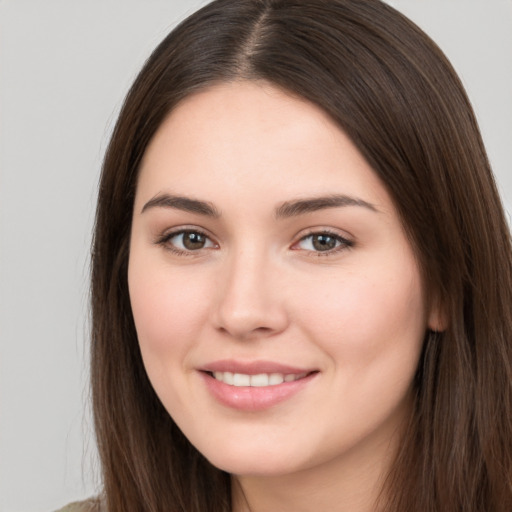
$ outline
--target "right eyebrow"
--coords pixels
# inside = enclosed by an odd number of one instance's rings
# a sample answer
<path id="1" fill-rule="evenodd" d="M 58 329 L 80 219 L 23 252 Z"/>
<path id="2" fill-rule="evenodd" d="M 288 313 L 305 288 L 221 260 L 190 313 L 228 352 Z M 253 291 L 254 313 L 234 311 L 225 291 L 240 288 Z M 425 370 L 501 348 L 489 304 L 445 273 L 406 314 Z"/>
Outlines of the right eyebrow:
<path id="1" fill-rule="evenodd" d="M 220 217 L 220 213 L 212 203 L 202 201 L 184 196 L 165 194 L 159 194 L 146 202 L 141 210 L 141 214 L 150 209 L 158 207 L 176 209 L 209 217 L 217 218 Z"/>

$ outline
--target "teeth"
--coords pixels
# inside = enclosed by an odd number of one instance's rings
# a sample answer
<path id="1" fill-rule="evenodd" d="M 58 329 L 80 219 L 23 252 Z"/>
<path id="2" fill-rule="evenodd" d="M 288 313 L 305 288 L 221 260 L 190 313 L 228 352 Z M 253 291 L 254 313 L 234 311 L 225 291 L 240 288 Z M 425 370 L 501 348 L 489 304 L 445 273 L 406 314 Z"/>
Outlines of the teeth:
<path id="1" fill-rule="evenodd" d="M 245 374 L 241 374 L 235 373 L 233 376 L 233 385 L 237 387 L 248 386 L 250 386 L 250 376 Z"/>
<path id="2" fill-rule="evenodd" d="M 269 376 L 266 374 L 259 374 L 257 375 L 252 375 L 250 378 L 250 386 L 257 387 L 264 387 L 269 385 Z"/>
<path id="3" fill-rule="evenodd" d="M 269 375 L 269 385 L 277 385 L 283 383 L 284 381 L 287 377 L 289 378 L 288 382 L 295 380 L 295 375 L 291 374 L 284 376 L 282 374 L 274 373 Z"/>
<path id="4" fill-rule="evenodd" d="M 305 377 L 308 373 L 294 374 L 283 374 L 277 373 L 252 375 L 228 372 L 213 372 L 213 376 L 217 380 L 236 387 L 265 387 L 278 385 L 284 382 L 291 382 Z"/>

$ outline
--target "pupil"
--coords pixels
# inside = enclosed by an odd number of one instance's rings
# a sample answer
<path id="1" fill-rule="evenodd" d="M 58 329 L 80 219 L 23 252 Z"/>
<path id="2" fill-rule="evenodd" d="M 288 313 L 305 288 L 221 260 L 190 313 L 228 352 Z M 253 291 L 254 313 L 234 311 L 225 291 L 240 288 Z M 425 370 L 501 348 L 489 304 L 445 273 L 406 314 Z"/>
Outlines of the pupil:
<path id="1" fill-rule="evenodd" d="M 183 244 L 187 249 L 192 250 L 200 249 L 204 247 L 205 243 L 205 237 L 199 233 L 190 232 L 184 234 L 183 239 Z"/>
<path id="2" fill-rule="evenodd" d="M 312 240 L 314 248 L 319 251 L 325 251 L 333 249 L 336 247 L 336 240 L 334 237 L 327 235 L 315 235 Z"/>

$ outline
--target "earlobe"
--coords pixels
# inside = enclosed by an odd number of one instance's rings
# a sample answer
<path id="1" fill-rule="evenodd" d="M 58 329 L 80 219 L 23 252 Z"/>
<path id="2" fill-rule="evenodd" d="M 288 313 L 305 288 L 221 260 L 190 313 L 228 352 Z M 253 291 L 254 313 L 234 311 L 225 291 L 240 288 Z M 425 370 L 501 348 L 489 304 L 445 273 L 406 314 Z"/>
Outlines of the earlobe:
<path id="1" fill-rule="evenodd" d="M 448 326 L 448 317 L 445 306 L 438 298 L 432 301 L 429 313 L 427 325 L 429 330 L 436 332 L 442 332 L 446 330 Z"/>

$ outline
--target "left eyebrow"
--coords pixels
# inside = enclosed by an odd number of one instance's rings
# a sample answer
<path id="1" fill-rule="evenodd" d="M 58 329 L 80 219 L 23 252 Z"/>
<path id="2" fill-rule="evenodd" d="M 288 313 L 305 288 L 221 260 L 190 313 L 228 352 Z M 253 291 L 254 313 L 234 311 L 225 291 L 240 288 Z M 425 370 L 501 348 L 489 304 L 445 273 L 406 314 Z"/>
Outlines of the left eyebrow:
<path id="1" fill-rule="evenodd" d="M 374 212 L 378 213 L 378 209 L 372 204 L 361 199 L 345 195 L 330 195 L 321 197 L 307 198 L 283 202 L 275 211 L 275 215 L 276 219 L 287 218 L 313 212 L 324 209 L 351 206 L 362 207 Z"/>

